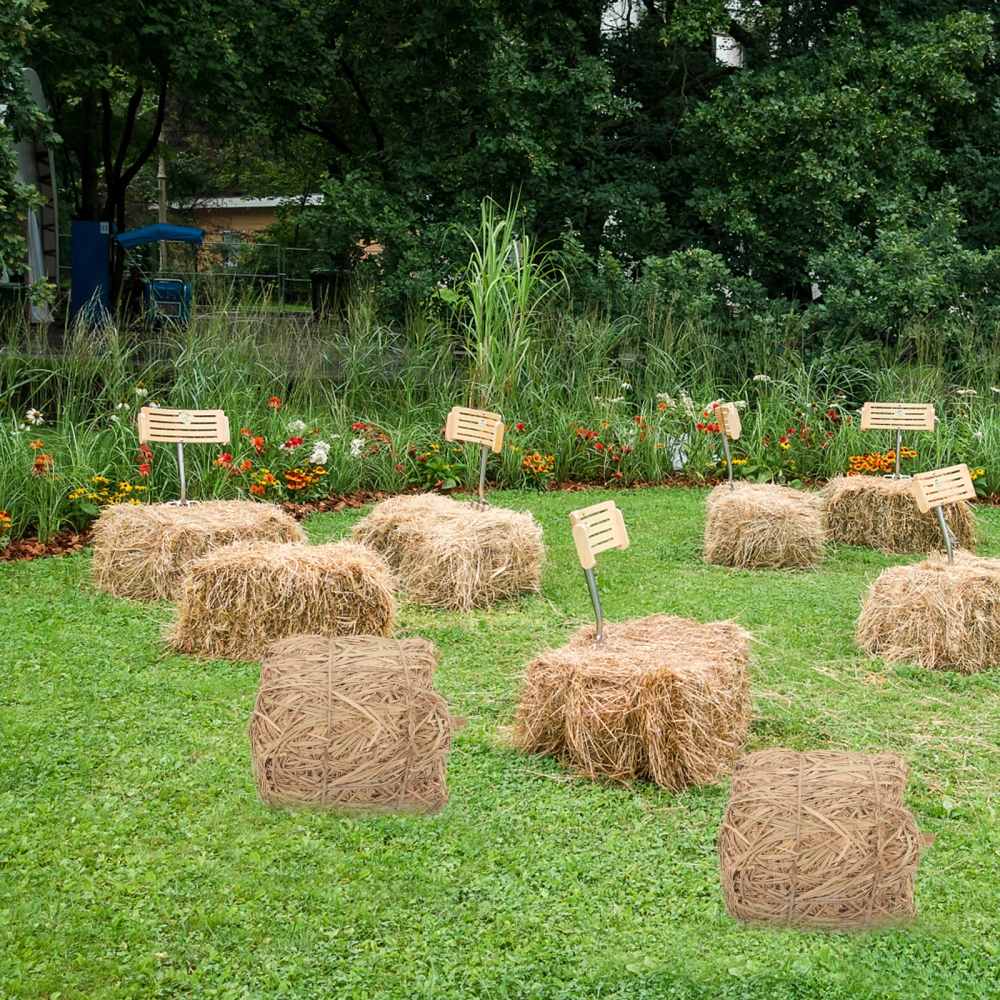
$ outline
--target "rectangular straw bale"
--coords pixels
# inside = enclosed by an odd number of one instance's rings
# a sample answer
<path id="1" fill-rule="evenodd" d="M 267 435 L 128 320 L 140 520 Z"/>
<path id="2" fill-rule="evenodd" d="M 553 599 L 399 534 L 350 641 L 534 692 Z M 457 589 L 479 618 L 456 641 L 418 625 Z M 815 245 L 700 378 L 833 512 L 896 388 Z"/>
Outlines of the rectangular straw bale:
<path id="1" fill-rule="evenodd" d="M 220 547 L 240 542 L 300 542 L 305 538 L 301 527 L 276 505 L 252 501 L 229 501 L 217 500 L 188 505 L 156 504 L 118 504 L 104 510 L 93 525 L 93 557 L 91 570 L 93 585 L 118 597 L 136 600 L 171 600 L 175 598 L 189 563 Z"/>
<path id="2" fill-rule="evenodd" d="M 920 513 L 909 480 L 889 479 L 872 475 L 834 477 L 824 489 L 826 514 L 830 540 L 838 543 L 874 548 L 886 552 L 911 552 L 926 553 L 944 546 L 936 513 Z M 975 549 L 974 520 L 969 503 L 957 503 L 943 507 L 947 525 L 954 544 L 971 552 Z"/>
<path id="3" fill-rule="evenodd" d="M 373 812 L 436 812 L 447 803 L 446 764 L 455 723 L 442 696 L 433 687 L 433 673 L 439 655 L 431 641 L 417 637 L 396 640 L 371 636 L 337 637 L 298 635 L 276 642 L 264 654 L 256 703 L 249 728 L 253 769 L 260 800 L 272 806 L 292 805 L 329 809 L 340 813 Z"/>
<path id="4" fill-rule="evenodd" d="M 1000 560 L 982 558 L 956 551 L 954 565 L 949 565 L 941 555 L 917 564 L 889 567 L 872 584 L 857 621 L 856 640 L 862 648 L 888 662 L 914 661 L 929 669 L 948 670 L 966 674 L 1000 667 Z"/>
<path id="5" fill-rule="evenodd" d="M 398 576 L 400 587 L 410 602 L 427 607 L 463 611 L 476 607 L 489 608 L 494 601 L 539 591 L 545 553 L 541 527 L 529 513 L 497 508 L 482 509 L 468 502 L 460 502 L 435 494 L 397 496 L 381 503 L 353 527 L 352 539 L 381 553 Z"/>
<path id="6" fill-rule="evenodd" d="M 769 749 L 746 755 L 736 764 L 718 842 L 722 883 L 727 912 L 744 924 L 793 926 L 807 929 L 852 930 L 905 921 L 914 915 L 914 876 L 924 841 L 902 799 L 909 771 L 903 759 L 891 753 L 866 754 L 834 750 L 799 752 L 788 749 Z"/>
<path id="7" fill-rule="evenodd" d="M 726 773 L 743 745 L 750 717 L 749 688 L 749 634 L 733 622 L 702 623 L 664 614 L 618 624 L 606 623 L 604 640 L 595 650 L 593 625 L 576 632 L 564 647 L 545 651 L 527 665 L 522 696 L 514 718 L 513 744 L 524 751 L 557 756 L 588 777 L 621 780 L 645 777 L 670 790 L 711 782 Z"/>
<path id="8" fill-rule="evenodd" d="M 708 496 L 703 558 L 710 564 L 745 569 L 803 569 L 815 567 L 822 561 L 825 546 L 826 528 L 820 495 L 773 484 L 736 483 L 732 490 L 725 484 L 715 487 Z"/>
<path id="9" fill-rule="evenodd" d="M 329 636 L 391 634 L 395 612 L 394 577 L 382 556 L 352 541 L 318 546 L 267 543 L 224 547 L 190 564 L 179 594 L 177 619 L 168 634 L 168 643 L 173 650 L 208 658 L 259 659 L 266 648 L 279 639 L 304 632 Z"/>

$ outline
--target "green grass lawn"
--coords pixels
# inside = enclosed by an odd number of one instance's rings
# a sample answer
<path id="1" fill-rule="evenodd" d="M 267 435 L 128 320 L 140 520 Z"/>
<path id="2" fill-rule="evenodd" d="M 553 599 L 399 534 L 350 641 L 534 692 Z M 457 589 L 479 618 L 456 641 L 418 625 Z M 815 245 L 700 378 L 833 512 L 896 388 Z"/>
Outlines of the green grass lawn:
<path id="1" fill-rule="evenodd" d="M 732 572 L 699 563 L 704 492 L 650 489 L 619 494 L 633 548 L 602 557 L 599 579 L 606 614 L 611 621 L 662 611 L 707 619 L 735 617 L 755 634 L 752 750 L 770 746 L 896 751 L 913 766 L 907 799 L 922 831 L 938 834 L 917 875 L 918 918 L 908 929 L 852 935 L 746 930 L 728 918 L 722 904 L 714 842 L 728 791 L 724 785 L 671 795 L 652 786 L 608 787 L 575 778 L 548 759 L 521 756 L 504 745 L 526 659 L 548 643 L 557 644 L 591 612 L 565 514 L 601 496 L 503 494 L 503 504 L 532 509 L 544 524 L 550 553 L 543 594 L 485 612 L 461 614 L 403 608 L 399 627 L 434 639 L 442 653 L 436 683 L 469 726 L 457 734 L 449 763 L 450 804 L 437 817 L 348 819 L 264 808 L 254 795 L 246 729 L 256 690 L 258 664 L 196 661 L 162 652 L 160 637 L 170 606 L 120 602 L 89 587 L 89 554 L 0 567 L 0 998 L 257 997 L 346 998 L 931 998 L 1000 996 L 1000 828 L 996 814 L 1000 758 L 1000 675 L 965 677 L 873 662 L 852 645 L 852 628 L 866 584 L 894 560 L 859 549 L 835 548 L 819 573 Z M 342 537 L 358 513 L 315 516 L 306 526 L 315 542 Z M 1000 510 L 979 507 L 985 555 L 1000 555 Z"/>

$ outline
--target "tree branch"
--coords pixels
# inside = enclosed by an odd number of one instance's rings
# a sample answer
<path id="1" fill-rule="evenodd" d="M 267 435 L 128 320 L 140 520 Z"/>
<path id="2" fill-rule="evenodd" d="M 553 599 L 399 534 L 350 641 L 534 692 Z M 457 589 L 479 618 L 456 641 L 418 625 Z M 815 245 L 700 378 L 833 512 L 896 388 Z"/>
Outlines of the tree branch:
<path id="1" fill-rule="evenodd" d="M 107 197 L 109 201 L 117 200 L 121 174 L 122 169 L 134 131 L 135 124 L 144 89 L 140 86 L 132 93 L 127 107 L 124 127 L 113 166 L 109 172 L 106 153 L 105 182 L 107 189 Z"/>
<path id="2" fill-rule="evenodd" d="M 161 83 L 159 92 L 157 113 L 152 132 L 148 141 L 132 164 L 122 175 L 119 183 L 121 192 L 125 191 L 138 172 L 152 155 L 159 143 L 166 109 L 167 79 L 166 75 L 161 75 Z"/>
<path id="3" fill-rule="evenodd" d="M 339 57 L 338 60 L 354 91 L 371 130 L 378 153 L 384 154 L 385 146 L 384 139 L 372 116 L 372 110 L 366 99 L 354 74 L 343 57 Z"/>
<path id="4" fill-rule="evenodd" d="M 312 126 L 300 123 L 299 128 L 303 131 L 309 134 L 315 135 L 329 142 L 343 155 L 349 157 L 354 157 L 354 153 L 350 146 L 333 130 L 325 126 L 320 125 Z"/>

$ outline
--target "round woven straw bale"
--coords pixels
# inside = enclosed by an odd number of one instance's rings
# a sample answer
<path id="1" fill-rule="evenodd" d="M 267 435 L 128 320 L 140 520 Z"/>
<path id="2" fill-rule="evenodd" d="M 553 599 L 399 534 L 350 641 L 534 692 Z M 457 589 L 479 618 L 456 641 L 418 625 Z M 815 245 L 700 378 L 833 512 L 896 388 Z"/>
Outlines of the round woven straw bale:
<path id="1" fill-rule="evenodd" d="M 914 661 L 929 669 L 948 670 L 968 674 L 1000 666 L 1000 560 L 979 558 L 957 551 L 954 565 L 949 565 L 942 555 L 918 564 L 887 568 L 872 584 L 857 623 L 856 639 L 861 648 L 889 662 Z"/>
<path id="2" fill-rule="evenodd" d="M 165 504 L 120 504 L 106 508 L 93 525 L 92 579 L 95 587 L 119 597 L 137 600 L 170 600 L 175 598 L 189 563 L 222 546 L 248 541 L 293 542 L 305 540 L 302 528 L 274 504 L 249 501 L 208 501 L 184 506 Z"/>
<path id="3" fill-rule="evenodd" d="M 538 590 L 545 553 L 541 527 L 530 514 L 499 508 L 481 509 L 469 502 L 460 502 L 435 494 L 397 496 L 379 504 L 355 526 L 351 537 L 383 554 L 399 578 L 400 587 L 410 602 L 429 607 L 463 611 L 475 607 L 488 608 L 494 601 Z"/>
<path id="4" fill-rule="evenodd" d="M 825 526 L 820 496 L 777 485 L 737 483 L 731 491 L 727 485 L 716 486 L 708 496 L 704 551 L 705 561 L 715 565 L 739 568 L 803 569 L 817 566 L 824 556 Z"/>
<path id="5" fill-rule="evenodd" d="M 898 480 L 869 475 L 831 478 L 824 491 L 826 514 L 830 540 L 839 543 L 873 548 L 888 552 L 909 552 L 926 553 L 944 545 L 936 513 L 922 513 L 917 506 L 909 480 Z M 974 517 L 969 503 L 948 504 L 944 509 L 947 523 L 954 545 L 974 552 Z"/>
<path id="6" fill-rule="evenodd" d="M 891 753 L 866 754 L 838 751 L 799 751 L 771 748 L 745 756 L 736 764 L 718 842 L 722 883 L 727 911 L 738 921 L 750 924 L 773 924 L 813 929 L 852 930 L 908 920 L 914 913 L 914 877 L 923 843 L 912 816 L 902 802 L 909 769 L 901 758 Z"/>
<path id="7" fill-rule="evenodd" d="M 619 624 L 605 624 L 605 638 L 595 650 L 593 625 L 579 630 L 562 648 L 545 651 L 527 665 L 522 696 L 514 717 L 513 744 L 526 751 L 557 756 L 588 777 L 621 780 L 645 777 L 670 790 L 707 783 L 727 774 L 746 737 L 750 714 L 749 689 L 749 634 L 731 621 L 704 623 L 660 614 Z"/>
<path id="8" fill-rule="evenodd" d="M 253 769 L 259 798 L 267 804 L 309 806 L 345 812 L 401 811 L 431 813 L 447 803 L 446 766 L 454 724 L 443 697 L 432 686 L 438 654 L 432 642 L 418 637 L 396 640 L 370 636 L 335 638 L 317 635 L 298 635 L 276 642 L 264 654 L 256 703 L 249 728 Z"/>
<path id="9" fill-rule="evenodd" d="M 177 619 L 167 638 L 172 649 L 198 656 L 248 660 L 259 659 L 266 648 L 278 639 L 305 632 L 329 636 L 358 635 L 388 635 L 392 631 L 395 609 L 393 576 L 383 557 L 352 541 L 318 546 L 267 543 L 226 547 L 190 564 L 180 590 Z"/>

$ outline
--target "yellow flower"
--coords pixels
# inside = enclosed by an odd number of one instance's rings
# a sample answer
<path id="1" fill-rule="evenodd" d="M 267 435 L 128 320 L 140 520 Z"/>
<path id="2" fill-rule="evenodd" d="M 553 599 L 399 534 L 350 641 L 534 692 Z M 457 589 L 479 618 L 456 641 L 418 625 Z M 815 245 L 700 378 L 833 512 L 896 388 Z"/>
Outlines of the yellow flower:
<path id="1" fill-rule="evenodd" d="M 780 443 L 779 446 L 782 450 L 788 450 L 790 447 L 790 445 L 786 443 Z"/>

